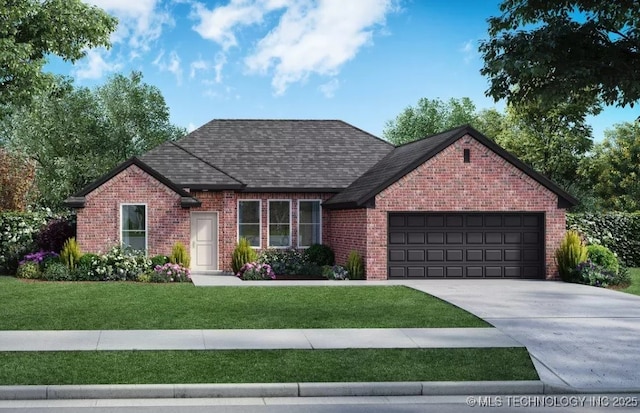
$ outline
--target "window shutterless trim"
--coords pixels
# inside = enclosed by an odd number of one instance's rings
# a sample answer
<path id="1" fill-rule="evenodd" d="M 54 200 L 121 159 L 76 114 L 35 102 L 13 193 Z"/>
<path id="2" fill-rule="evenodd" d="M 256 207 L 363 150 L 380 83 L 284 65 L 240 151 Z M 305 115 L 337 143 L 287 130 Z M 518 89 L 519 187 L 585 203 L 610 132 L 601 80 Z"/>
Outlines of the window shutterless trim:
<path id="1" fill-rule="evenodd" d="M 267 241 L 268 248 L 290 248 L 292 245 L 292 220 L 291 199 L 268 199 L 267 221 L 267 225 L 268 243 Z M 289 217 L 288 221 L 289 231 L 289 240 L 288 245 L 284 246 L 271 246 L 271 224 L 270 220 L 271 212 L 271 202 L 287 202 L 289 206 L 288 207 Z M 273 225 L 279 224 L 283 225 L 285 224 L 277 223 Z"/>
<path id="2" fill-rule="evenodd" d="M 238 242 L 240 239 L 240 202 L 258 202 L 258 206 L 259 206 L 258 210 L 259 242 L 259 246 L 251 246 L 252 248 L 257 249 L 262 249 L 262 200 L 258 199 L 238 199 L 237 201 L 236 216 L 237 214 L 236 235 L 237 233 L 236 241 Z M 254 225 L 256 223 L 248 223 Z"/>
<path id="3" fill-rule="evenodd" d="M 319 225 L 319 241 L 318 243 L 322 244 L 322 199 L 299 199 L 298 202 L 297 228 L 297 247 L 300 249 L 308 248 L 310 246 L 302 246 L 300 242 L 301 238 L 300 232 L 301 216 L 301 202 L 317 202 L 319 207 L 319 223 L 302 223 L 305 225 Z"/>
<path id="4" fill-rule="evenodd" d="M 145 221 L 144 225 L 145 241 L 145 256 L 149 255 L 148 254 L 148 242 L 149 236 L 148 231 L 148 227 L 149 211 L 147 203 L 120 203 L 119 210 L 120 217 L 119 218 L 120 227 L 119 230 L 119 242 L 122 247 L 123 243 L 123 206 L 144 206 L 145 210 Z"/>

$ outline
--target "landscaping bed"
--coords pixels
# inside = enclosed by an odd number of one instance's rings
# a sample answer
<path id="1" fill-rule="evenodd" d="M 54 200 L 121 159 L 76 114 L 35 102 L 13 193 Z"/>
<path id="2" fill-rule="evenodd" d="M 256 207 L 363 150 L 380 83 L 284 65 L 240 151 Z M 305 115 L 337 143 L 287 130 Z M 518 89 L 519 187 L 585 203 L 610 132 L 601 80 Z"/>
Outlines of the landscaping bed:
<path id="1" fill-rule="evenodd" d="M 337 382 L 402 381 L 448 381 L 537 380 L 538 375 L 525 348 L 496 348 L 492 349 L 358 349 L 336 350 L 160 351 L 44 352 L 39 353 L 17 352 L 0 352 L 0 385 L 95 384 L 211 383 Z"/>

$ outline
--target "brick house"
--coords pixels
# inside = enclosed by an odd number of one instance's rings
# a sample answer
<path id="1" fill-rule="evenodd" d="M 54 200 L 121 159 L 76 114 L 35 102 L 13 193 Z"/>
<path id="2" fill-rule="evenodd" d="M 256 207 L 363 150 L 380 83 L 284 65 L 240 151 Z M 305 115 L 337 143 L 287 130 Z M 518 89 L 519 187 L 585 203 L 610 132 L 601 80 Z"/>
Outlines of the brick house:
<path id="1" fill-rule="evenodd" d="M 83 251 L 100 252 L 119 242 L 146 251 L 148 255 L 168 254 L 177 240 L 189 247 L 194 272 L 230 271 L 231 255 L 239 236 L 246 237 L 254 248 L 304 248 L 316 243 L 328 244 L 335 252 L 337 262 L 343 265 L 350 250 L 356 250 L 364 257 L 367 279 L 408 278 L 552 278 L 557 276 L 553 255 L 565 231 L 565 210 L 578 201 L 468 125 L 397 147 L 344 122 L 328 120 L 213 120 L 176 142 L 167 142 L 138 157 L 126 161 L 66 201 L 67 205 L 77 209 L 78 240 Z"/>

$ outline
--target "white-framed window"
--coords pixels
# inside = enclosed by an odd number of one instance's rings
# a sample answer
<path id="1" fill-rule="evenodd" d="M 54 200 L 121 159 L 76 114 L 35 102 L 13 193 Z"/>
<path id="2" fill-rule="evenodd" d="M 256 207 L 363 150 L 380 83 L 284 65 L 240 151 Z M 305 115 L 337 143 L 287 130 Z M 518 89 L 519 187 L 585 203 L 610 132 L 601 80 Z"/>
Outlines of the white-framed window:
<path id="1" fill-rule="evenodd" d="M 120 233 L 121 237 L 121 245 L 124 247 L 129 247 L 136 250 L 147 252 L 147 204 L 137 204 L 131 203 L 129 204 L 121 204 L 120 209 L 120 218 L 121 229 Z"/>
<path id="2" fill-rule="evenodd" d="M 290 200 L 268 200 L 268 220 L 269 226 L 268 231 L 268 243 L 269 247 L 282 248 L 291 247 L 291 215 Z"/>
<path id="3" fill-rule="evenodd" d="M 315 244 L 322 244 L 322 236 L 321 232 L 322 226 L 322 219 L 321 200 L 298 200 L 298 248 L 305 248 Z"/>
<path id="4" fill-rule="evenodd" d="M 251 246 L 257 248 L 261 248 L 261 200 L 238 200 L 238 232 L 238 240 L 242 237 L 246 238 Z"/>

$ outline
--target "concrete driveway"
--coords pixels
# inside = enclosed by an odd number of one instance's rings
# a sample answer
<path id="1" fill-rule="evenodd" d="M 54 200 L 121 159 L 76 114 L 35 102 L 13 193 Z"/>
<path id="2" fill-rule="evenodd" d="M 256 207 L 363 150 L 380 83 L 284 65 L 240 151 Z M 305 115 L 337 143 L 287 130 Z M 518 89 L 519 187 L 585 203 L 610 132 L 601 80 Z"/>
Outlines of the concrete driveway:
<path id="1" fill-rule="evenodd" d="M 640 387 L 640 297 L 605 289 L 553 281 L 503 280 L 430 280 L 409 282 L 405 284 L 445 300 L 484 319 L 528 348 L 543 382 L 585 389 L 615 389 Z"/>

